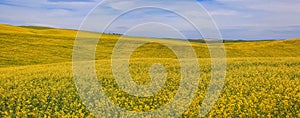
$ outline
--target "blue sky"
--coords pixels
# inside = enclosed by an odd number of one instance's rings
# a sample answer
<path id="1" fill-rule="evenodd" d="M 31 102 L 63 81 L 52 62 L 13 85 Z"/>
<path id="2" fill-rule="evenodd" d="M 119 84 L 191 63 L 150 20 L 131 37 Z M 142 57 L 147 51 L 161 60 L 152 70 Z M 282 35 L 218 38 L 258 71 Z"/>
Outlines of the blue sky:
<path id="1" fill-rule="evenodd" d="M 179 11 L 194 17 L 199 23 L 203 21 L 199 11 L 196 11 L 188 5 L 196 3 L 194 0 L 166 0 L 163 2 L 160 0 L 152 0 L 150 4 L 148 0 L 108 0 L 104 1 L 100 0 L 0 0 L 0 23 L 16 25 L 34 25 L 55 27 L 62 28 L 78 29 L 90 11 L 89 18 L 94 19 L 89 25 L 86 25 L 85 29 L 89 30 L 100 31 L 94 26 L 103 27 L 107 25 L 106 21 L 112 19 L 117 15 L 132 7 L 151 4 L 155 5 L 159 4 L 162 7 L 166 6 L 180 9 Z M 197 0 L 208 12 L 218 27 L 224 39 L 284 39 L 300 37 L 300 1 L 294 0 Z M 142 9 L 128 13 L 115 22 L 117 23 L 111 25 L 107 32 L 127 33 L 126 34 L 131 35 L 155 37 L 181 37 L 176 31 L 181 33 L 188 38 L 203 38 L 197 32 L 174 13 L 157 9 Z M 147 24 L 135 26 L 136 23 L 142 23 L 144 22 L 151 22 Z M 100 6 L 96 7 L 100 2 L 104 2 Z M 169 25 L 163 25 L 167 23 Z M 97 25 L 92 24 L 97 23 Z"/>

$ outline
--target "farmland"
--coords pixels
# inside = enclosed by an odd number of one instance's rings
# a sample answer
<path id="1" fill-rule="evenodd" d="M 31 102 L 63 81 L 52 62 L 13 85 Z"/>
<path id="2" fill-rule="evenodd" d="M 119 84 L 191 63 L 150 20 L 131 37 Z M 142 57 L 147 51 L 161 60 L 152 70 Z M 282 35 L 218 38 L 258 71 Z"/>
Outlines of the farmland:
<path id="1" fill-rule="evenodd" d="M 77 31 L 72 30 L 58 29 L 39 27 L 19 27 L 7 25 L 0 25 L 0 116 L 6 117 L 23 117 L 27 116 L 38 117 L 93 117 L 94 115 L 84 104 L 78 93 L 73 79 L 72 64 L 72 54 L 74 41 Z M 216 103 L 206 117 L 300 117 L 300 39 L 292 39 L 288 40 L 268 41 L 234 42 L 227 42 L 224 44 L 226 49 L 226 59 L 227 65 L 225 83 L 220 96 Z M 117 84 L 112 75 L 111 58 L 112 51 L 120 36 L 116 35 L 110 35 L 104 34 L 100 40 L 97 47 L 95 57 L 97 75 L 103 89 L 114 104 L 130 111 L 142 112 L 151 111 L 157 109 L 171 101 L 178 88 L 180 73 L 180 66 L 175 54 L 167 47 L 158 43 L 153 42 L 145 44 L 134 51 L 130 57 L 130 73 L 134 81 L 141 85 L 145 85 L 151 81 L 147 71 L 148 71 L 152 64 L 160 63 L 165 67 L 168 74 L 166 82 L 168 86 L 164 86 L 162 91 L 158 92 L 155 96 L 141 98 L 130 95 L 120 89 Z M 183 117 L 194 117 L 199 115 L 199 111 L 210 81 L 211 73 L 210 55 L 207 47 L 205 43 L 192 42 L 193 49 L 195 50 L 200 69 L 200 76 L 196 95 L 189 106 L 182 114 Z M 175 40 L 171 40 L 171 42 L 182 47 L 181 41 Z M 140 40 L 137 37 L 127 37 L 128 41 Z M 106 113 L 107 117 L 119 115 L 114 113 Z M 85 32 L 91 35 L 99 35 L 91 32 Z"/>

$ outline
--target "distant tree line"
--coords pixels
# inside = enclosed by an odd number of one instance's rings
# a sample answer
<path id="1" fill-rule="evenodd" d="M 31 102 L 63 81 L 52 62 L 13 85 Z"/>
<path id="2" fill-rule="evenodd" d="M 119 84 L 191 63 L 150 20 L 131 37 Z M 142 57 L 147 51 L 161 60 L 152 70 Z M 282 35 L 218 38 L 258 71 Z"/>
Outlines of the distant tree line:
<path id="1" fill-rule="evenodd" d="M 120 36 L 124 34 L 116 33 L 106 33 L 104 34 L 116 35 L 120 35 Z"/>

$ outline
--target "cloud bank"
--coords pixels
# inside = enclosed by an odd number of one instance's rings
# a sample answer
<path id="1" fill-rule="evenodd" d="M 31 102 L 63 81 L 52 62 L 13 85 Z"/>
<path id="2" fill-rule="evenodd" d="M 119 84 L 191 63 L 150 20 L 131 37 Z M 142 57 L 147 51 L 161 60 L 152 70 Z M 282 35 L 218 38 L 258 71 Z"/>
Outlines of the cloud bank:
<path id="1" fill-rule="evenodd" d="M 278 1 L 270 0 L 263 1 L 259 0 L 196 0 L 206 8 L 208 12 L 212 17 L 222 33 L 224 39 L 283 39 L 300 37 L 300 9 L 300 2 L 293 0 Z M 95 13 L 91 16 L 101 24 L 101 22 L 112 18 L 116 14 L 122 12 L 122 10 L 130 8 L 137 5 L 141 5 L 149 3 L 149 1 L 143 0 L 133 0 L 129 1 L 113 0 L 106 0 L 101 8 L 95 8 L 99 2 L 104 2 L 100 0 L 28 0 L 24 1 L 16 0 L 2 0 L 0 3 L 0 23 L 16 25 L 38 25 L 62 28 L 67 28 L 78 29 L 81 23 L 91 10 L 94 9 Z M 128 29 L 135 22 L 147 20 L 151 17 L 155 21 L 165 21 L 178 27 L 178 30 L 186 34 L 188 38 L 201 38 L 201 35 L 194 32 L 193 28 L 181 22 L 176 15 L 166 11 L 160 10 L 141 10 L 123 17 L 123 21 L 113 28 L 110 29 L 110 32 L 124 32 L 123 30 Z M 157 0 L 152 0 L 153 4 L 159 4 L 162 6 L 166 6 L 180 8 L 182 12 L 195 16 L 195 19 L 199 19 L 199 23 L 201 20 L 201 16 L 199 16 L 199 11 L 191 11 L 187 5 L 194 0 L 161 1 Z M 153 33 L 154 27 L 150 27 L 145 29 L 139 28 L 134 32 L 142 32 L 143 36 L 153 37 Z M 166 30 L 157 31 L 159 35 L 154 37 L 164 37 L 164 35 L 171 32 Z M 98 30 L 94 26 L 87 30 Z M 156 29 L 164 29 L 159 27 Z M 131 33 L 130 34 L 135 35 L 135 33 Z"/>

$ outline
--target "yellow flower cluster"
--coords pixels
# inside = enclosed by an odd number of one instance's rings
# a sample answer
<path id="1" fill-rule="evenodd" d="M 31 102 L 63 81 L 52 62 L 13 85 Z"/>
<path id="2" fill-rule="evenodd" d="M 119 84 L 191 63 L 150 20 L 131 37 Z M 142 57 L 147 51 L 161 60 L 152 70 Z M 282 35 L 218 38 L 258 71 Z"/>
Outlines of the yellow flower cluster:
<path id="1" fill-rule="evenodd" d="M 237 58 L 235 59 L 228 59 L 227 75 L 224 87 L 221 95 L 212 109 L 206 116 L 211 117 L 300 117 L 300 74 L 298 69 L 300 64 L 299 58 Z M 29 66 L 0 69 L 1 74 L 0 85 L 0 114 L 4 117 L 22 117 L 26 116 L 31 117 L 94 117 L 93 113 L 84 105 L 77 92 L 72 76 L 72 72 L 71 63 L 60 64 Z M 151 97 L 138 97 L 130 95 L 119 88 L 117 84 L 108 71 L 111 68 L 101 68 L 110 66 L 109 61 L 104 62 L 108 64 L 103 65 L 103 61 L 97 63 L 97 71 L 99 79 L 104 91 L 114 104 L 129 111 L 143 112 L 155 110 L 169 103 L 177 92 L 180 73 L 178 61 L 170 60 L 159 61 L 169 70 L 167 82 L 161 91 Z M 199 81 L 199 88 L 193 101 L 189 107 L 182 115 L 184 117 L 198 117 L 200 108 L 205 106 L 200 106 L 205 96 L 206 88 L 210 81 L 209 59 L 200 59 L 199 61 L 201 68 L 201 77 Z M 152 60 L 137 60 L 131 63 L 132 70 L 131 71 L 134 81 L 140 84 L 145 84 L 151 78 L 145 73 L 139 77 L 135 71 L 143 71 L 156 61 Z M 118 113 L 107 113 L 106 116 L 118 116 Z M 90 95 L 96 93 L 86 93 Z"/>

